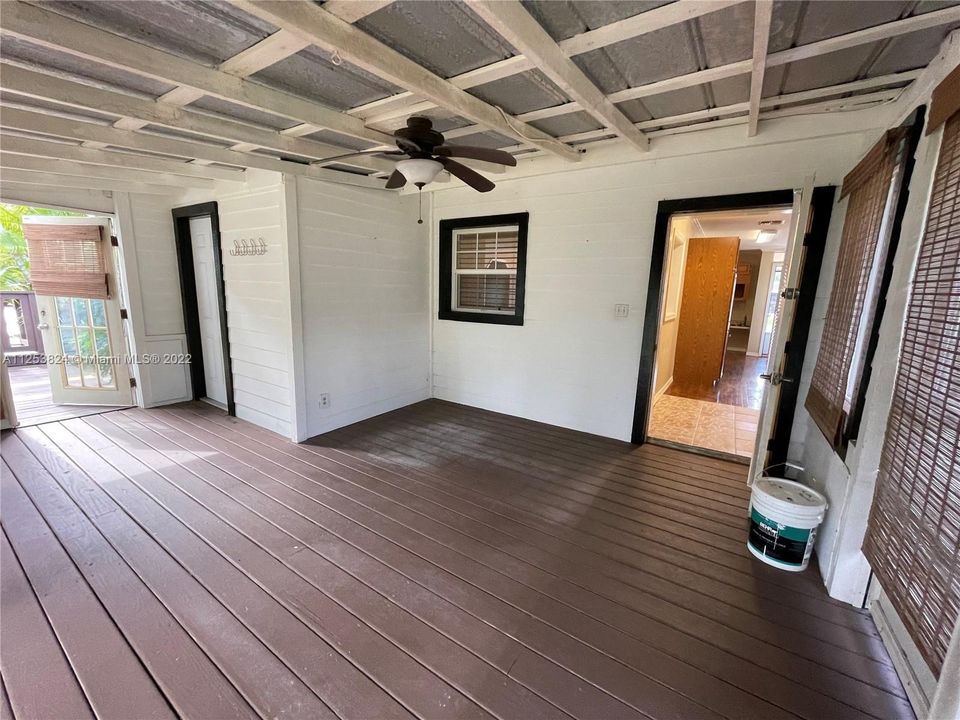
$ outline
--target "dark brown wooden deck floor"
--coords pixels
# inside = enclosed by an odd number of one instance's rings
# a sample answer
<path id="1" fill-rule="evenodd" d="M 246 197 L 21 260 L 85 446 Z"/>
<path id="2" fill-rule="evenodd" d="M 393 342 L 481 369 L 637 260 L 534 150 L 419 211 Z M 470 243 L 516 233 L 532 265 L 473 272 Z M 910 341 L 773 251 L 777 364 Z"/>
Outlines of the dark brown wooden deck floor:
<path id="1" fill-rule="evenodd" d="M 2 716 L 21 718 L 411 718 L 784 718 L 829 719 L 913 717 L 870 616 L 827 598 L 815 573 L 781 573 L 752 560 L 745 548 L 746 485 L 743 466 L 653 446 L 633 446 L 443 402 L 430 400 L 298 445 L 200 404 L 146 411 L 129 410 L 18 429 L 2 438 L 2 630 L 0 658 Z"/>

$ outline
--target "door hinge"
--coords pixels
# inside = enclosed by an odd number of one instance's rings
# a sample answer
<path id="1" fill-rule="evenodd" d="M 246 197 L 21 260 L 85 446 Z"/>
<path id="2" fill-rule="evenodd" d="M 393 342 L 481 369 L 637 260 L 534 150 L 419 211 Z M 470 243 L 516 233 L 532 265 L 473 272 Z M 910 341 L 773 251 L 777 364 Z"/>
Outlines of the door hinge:
<path id="1" fill-rule="evenodd" d="M 129 383 L 131 388 L 135 388 L 137 387 L 137 383 L 135 378 L 131 377 L 129 380 Z"/>
<path id="2" fill-rule="evenodd" d="M 121 307 L 120 312 L 120 318 L 124 320 L 128 319 L 128 313 L 127 309 Z"/>
<path id="3" fill-rule="evenodd" d="M 116 235 L 111 235 L 110 238 L 111 245 L 114 247 L 119 247 L 119 241 Z"/>
<path id="4" fill-rule="evenodd" d="M 791 300 L 795 300 L 800 297 L 800 292 L 799 288 L 787 288 L 782 291 L 781 295 L 784 299 Z"/>

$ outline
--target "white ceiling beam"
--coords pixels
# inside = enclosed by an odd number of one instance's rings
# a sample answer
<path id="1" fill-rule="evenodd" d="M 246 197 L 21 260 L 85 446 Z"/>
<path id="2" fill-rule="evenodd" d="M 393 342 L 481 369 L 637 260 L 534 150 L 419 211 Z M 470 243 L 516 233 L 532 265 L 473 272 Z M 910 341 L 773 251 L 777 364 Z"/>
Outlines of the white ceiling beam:
<path id="1" fill-rule="evenodd" d="M 528 58 L 562 90 L 596 120 L 611 129 L 641 151 L 646 151 L 649 146 L 647 139 L 631 122 L 560 48 L 534 17 L 530 15 L 518 0 L 468 0 L 468 6 L 502 37 Z"/>
<path id="2" fill-rule="evenodd" d="M 352 24 L 377 11 L 391 4 L 394 0 L 327 0 L 322 7 L 327 11 L 344 21 Z"/>
<path id="3" fill-rule="evenodd" d="M 768 49 L 773 6 L 772 0 L 755 0 L 752 65 L 748 120 L 748 137 L 755 136 L 758 129 L 759 117 Z"/>
<path id="4" fill-rule="evenodd" d="M 19 184 L 43 185 L 49 187 L 68 187 L 98 190 L 126 191 L 150 194 L 168 194 L 176 190 L 168 185 L 140 182 L 133 182 L 126 180 L 75 176 L 46 172 L 37 172 L 25 170 L 5 169 L 0 178 L 0 184 L 9 182 Z"/>
<path id="5" fill-rule="evenodd" d="M 233 5 L 272 24 L 302 36 L 328 51 L 336 50 L 345 60 L 394 84 L 405 88 L 495 131 L 523 139 L 569 160 L 578 160 L 577 152 L 534 127 L 511 119 L 497 108 L 465 92 L 384 44 L 307 0 L 285 2 L 273 0 L 232 0 Z"/>
<path id="6" fill-rule="evenodd" d="M 271 35 L 243 51 L 226 60 L 218 66 L 218 70 L 240 77 L 248 77 L 297 53 L 306 48 L 309 44 L 301 38 L 283 30 L 279 30 Z"/>
<path id="7" fill-rule="evenodd" d="M 564 54 L 571 57 L 667 27 L 739 4 L 746 0 L 684 0 L 653 9 L 623 20 L 579 34 L 557 43 Z M 436 106 L 408 92 L 351 109 L 349 114 L 364 118 L 370 124 L 377 124 L 435 107 Z M 448 80 L 461 89 L 467 89 L 515 75 L 534 68 L 535 64 L 531 59 L 521 54 L 459 75 Z"/>
<path id="8" fill-rule="evenodd" d="M 916 31 L 960 21 L 960 6 L 946 8 L 914 17 L 893 21 L 864 30 L 818 41 L 767 55 L 767 68 L 817 56 Z M 608 95 L 607 99 L 616 104 L 626 101 L 683 89 L 750 73 L 754 66 L 751 58 L 619 91 Z M 436 106 L 423 101 L 411 106 L 412 93 L 404 93 L 349 110 L 349 114 L 364 118 L 371 125 L 378 125 L 393 119 L 405 117 L 413 112 L 422 112 Z M 535 111 L 539 116 L 528 114 L 517 115 L 518 119 L 528 122 L 580 111 L 579 103 L 568 103 L 556 107 Z M 474 81 L 478 78 L 482 79 L 485 71 L 501 64 L 495 63 L 449 80 L 461 87 L 470 87 L 482 83 Z M 526 70 L 531 66 L 518 66 L 515 58 L 510 58 L 508 62 L 514 62 L 507 75 Z M 460 83 L 460 77 L 472 76 L 466 85 Z M 480 128 L 474 128 L 463 135 L 479 132 Z M 673 7 L 684 3 L 673 3 L 663 8 Z M 641 14 L 645 16 L 662 8 Z M 376 112 L 367 112 L 367 107 Z M 564 48 L 564 41 L 559 45 Z"/>
<path id="9" fill-rule="evenodd" d="M 19 154 L 45 158 L 69 160 L 83 163 L 108 167 L 134 169 L 183 176 L 190 178 L 207 178 L 221 181 L 244 182 L 244 171 L 214 167 L 206 167 L 188 162 L 120 152 L 97 150 L 66 143 L 43 140 L 13 135 L 7 131 L 0 136 L 0 152 L 7 154 Z"/>
<path id="10" fill-rule="evenodd" d="M 0 170 L 14 169 L 37 172 L 42 172 L 119 181 L 144 182 L 175 187 L 212 188 L 215 184 L 216 180 L 146 171 L 80 163 L 58 158 L 56 159 L 23 155 L 4 152 L 0 154 Z"/>
<path id="11" fill-rule="evenodd" d="M 148 77 L 192 88 L 207 94 L 246 106 L 284 116 L 351 136 L 378 143 L 391 142 L 390 136 L 365 126 L 363 121 L 312 101 L 243 79 L 70 19 L 50 11 L 15 0 L 5 0 L 0 18 L 0 32 L 37 44 Z"/>
<path id="12" fill-rule="evenodd" d="M 888 89 L 873 93 L 834 99 L 812 104 L 801 104 L 809 100 L 891 84 L 891 77 L 899 81 L 916 77 L 920 71 L 911 71 L 866 80 L 850 82 L 812 90 L 764 98 L 761 102 L 761 116 L 765 119 L 808 113 L 822 113 L 844 108 L 889 101 L 900 96 L 907 88 Z M 688 127 L 715 127 L 732 124 L 740 124 L 748 122 L 749 101 L 649 120 L 636 123 L 638 128 L 647 132 L 649 137 L 657 137 L 666 134 L 673 134 Z M 613 134 L 608 128 L 601 128 L 563 136 L 559 139 L 568 142 L 582 142 L 607 138 Z M 529 146 L 520 145 L 501 149 L 509 152 L 530 151 Z M 708 119 L 712 119 L 703 123 L 675 128 L 668 126 Z M 782 105 L 795 105 L 795 107 L 767 110 Z M 730 118 L 726 116 L 742 114 L 741 118 Z M 724 123 L 713 118 L 727 118 Z"/>
<path id="13" fill-rule="evenodd" d="M 113 146 L 177 156 L 187 158 L 196 158 L 212 162 L 300 175 L 322 180 L 382 189 L 382 182 L 365 176 L 329 170 L 321 167 L 280 160 L 262 154 L 242 153 L 200 142 L 167 137 L 144 132 L 122 130 L 118 128 L 46 115 L 35 110 L 27 110 L 11 107 L 6 100 L 0 99 L 0 127 L 39 133 L 82 141 L 94 141 Z"/>
<path id="14" fill-rule="evenodd" d="M 767 68 L 782 65 L 893 37 L 960 21 L 960 6 L 951 6 L 942 9 L 886 23 L 850 33 L 844 34 L 770 54 L 767 59 Z"/>
<path id="15" fill-rule="evenodd" d="M 70 107 L 88 109 L 123 117 L 112 126 L 127 130 L 135 130 L 149 124 L 194 132 L 214 138 L 245 144 L 248 150 L 261 147 L 320 160 L 326 157 L 345 154 L 346 149 L 311 140 L 285 136 L 276 131 L 247 123 L 200 112 L 131 94 L 95 87 L 0 61 L 0 72 L 4 89 L 26 97 L 50 100 Z M 380 158 L 360 157 L 339 161 L 343 164 L 370 170 L 392 170 L 392 164 Z M 124 119 L 137 124 L 131 127 Z M 44 112 L 45 108 L 37 108 L 37 112 Z"/>

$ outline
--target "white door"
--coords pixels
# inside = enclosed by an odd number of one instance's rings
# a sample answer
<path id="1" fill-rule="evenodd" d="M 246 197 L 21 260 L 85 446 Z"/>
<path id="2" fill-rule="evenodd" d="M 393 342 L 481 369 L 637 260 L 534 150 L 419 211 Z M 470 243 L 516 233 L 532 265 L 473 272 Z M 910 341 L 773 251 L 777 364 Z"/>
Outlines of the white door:
<path id="1" fill-rule="evenodd" d="M 99 226 L 103 249 L 104 267 L 107 277 L 108 297 L 104 299 L 36 295 L 39 319 L 38 327 L 42 333 L 53 402 L 58 404 L 128 406 L 133 403 L 120 308 L 120 294 L 113 249 L 110 244 L 109 219 L 47 216 L 28 216 L 23 219 L 25 235 L 29 225 Z"/>
<path id="2" fill-rule="evenodd" d="M 210 216 L 190 218 L 189 222 L 195 277 L 200 335 L 206 391 L 206 397 L 225 407 L 227 403 L 226 385 L 223 367 L 222 330 L 220 320 L 212 226 Z"/>
<path id="3" fill-rule="evenodd" d="M 796 305 L 796 295 L 790 291 L 798 288 L 803 262 L 803 244 L 809 221 L 814 178 L 808 176 L 802 189 L 795 189 L 791 217 L 791 227 L 781 274 L 779 305 L 769 352 L 764 394 L 762 399 L 754 452 L 747 481 L 752 484 L 757 474 L 767 467 L 768 447 L 780 398 L 780 387 L 783 382 L 798 382 L 800 378 L 783 378 L 785 347 L 791 335 Z"/>

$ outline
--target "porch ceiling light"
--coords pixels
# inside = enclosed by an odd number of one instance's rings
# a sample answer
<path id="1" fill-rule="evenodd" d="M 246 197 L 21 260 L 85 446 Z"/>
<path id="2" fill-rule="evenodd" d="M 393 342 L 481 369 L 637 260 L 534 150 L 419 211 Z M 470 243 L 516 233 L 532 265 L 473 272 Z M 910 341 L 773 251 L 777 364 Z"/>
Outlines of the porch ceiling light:
<path id="1" fill-rule="evenodd" d="M 772 230 L 762 230 L 758 232 L 756 240 L 755 239 L 756 244 L 765 244 L 772 241 L 777 235 L 777 232 Z"/>
<path id="2" fill-rule="evenodd" d="M 405 159 L 396 163 L 396 168 L 406 179 L 409 182 L 420 188 L 433 181 L 443 168 L 442 164 L 435 160 L 424 158 L 416 158 L 412 159 Z"/>

